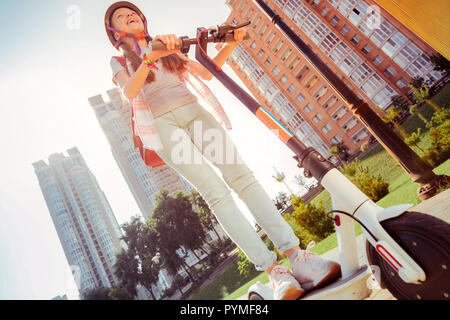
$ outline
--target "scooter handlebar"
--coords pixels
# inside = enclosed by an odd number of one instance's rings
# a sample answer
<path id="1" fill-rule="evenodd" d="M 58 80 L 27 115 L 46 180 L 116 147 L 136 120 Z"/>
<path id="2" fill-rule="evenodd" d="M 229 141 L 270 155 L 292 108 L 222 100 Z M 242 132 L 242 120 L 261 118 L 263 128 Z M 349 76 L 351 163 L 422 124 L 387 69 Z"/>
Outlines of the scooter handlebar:
<path id="1" fill-rule="evenodd" d="M 210 37 L 207 38 L 207 42 L 235 42 L 234 35 L 235 34 L 229 33 L 223 37 L 219 38 L 214 36 Z M 198 44 L 197 43 L 197 39 L 195 38 L 181 37 L 180 40 L 181 41 L 181 45 L 177 45 L 176 44 L 175 49 L 185 48 L 189 48 L 191 44 L 192 45 Z M 151 40 L 152 50 L 156 51 L 159 50 L 167 50 L 167 46 L 160 40 L 153 40 L 152 42 Z M 249 34 L 247 32 L 243 39 L 244 40 L 246 40 L 250 38 Z"/>

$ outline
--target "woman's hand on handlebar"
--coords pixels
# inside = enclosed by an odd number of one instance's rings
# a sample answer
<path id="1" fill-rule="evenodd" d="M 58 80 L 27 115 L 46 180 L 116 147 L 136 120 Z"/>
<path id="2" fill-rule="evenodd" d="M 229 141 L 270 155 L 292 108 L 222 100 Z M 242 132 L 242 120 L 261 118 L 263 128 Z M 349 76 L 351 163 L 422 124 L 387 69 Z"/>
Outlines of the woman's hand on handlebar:
<path id="1" fill-rule="evenodd" d="M 163 42 L 167 46 L 167 50 L 174 50 L 176 45 L 180 45 L 180 41 L 178 37 L 174 34 L 169 34 L 167 35 L 159 35 L 155 36 L 154 40 L 159 40 Z"/>
<path id="2" fill-rule="evenodd" d="M 240 42 L 242 42 L 247 32 L 245 27 L 244 27 L 228 31 L 229 33 L 234 32 L 234 37 L 235 41 L 234 42 L 230 42 L 227 44 L 235 47 L 238 46 Z"/>

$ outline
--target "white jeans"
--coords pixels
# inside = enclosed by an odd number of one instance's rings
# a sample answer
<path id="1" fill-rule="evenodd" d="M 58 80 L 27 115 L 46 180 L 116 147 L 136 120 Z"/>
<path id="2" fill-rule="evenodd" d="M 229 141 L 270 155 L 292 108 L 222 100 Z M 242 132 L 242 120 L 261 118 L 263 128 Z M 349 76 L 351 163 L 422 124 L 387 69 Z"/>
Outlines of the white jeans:
<path id="1" fill-rule="evenodd" d="M 278 212 L 272 200 L 255 178 L 252 172 L 243 161 L 225 130 L 212 114 L 203 108 L 197 101 L 180 107 L 155 118 L 155 122 L 164 148 L 157 153 L 166 163 L 193 185 L 205 200 L 221 225 L 230 238 L 236 243 L 259 271 L 263 271 L 273 264 L 277 259 L 275 253 L 269 250 L 250 223 L 238 208 L 227 185 L 242 199 L 257 222 L 266 233 L 280 252 L 299 245 L 299 240 L 289 225 Z M 208 132 L 221 132 L 222 141 L 228 140 L 228 146 L 224 143 L 218 144 L 224 157 L 219 160 L 209 152 L 205 152 L 208 148 L 208 144 L 193 137 L 203 137 L 208 129 L 215 129 Z M 181 146 L 192 153 L 189 161 L 180 161 L 178 154 Z M 221 171 L 223 179 L 219 177 L 208 162 L 204 161 L 205 157 Z M 227 152 L 235 155 L 235 161 L 225 161 Z M 195 160 L 202 159 L 201 163 Z M 179 138 L 184 135 L 184 139 Z"/>

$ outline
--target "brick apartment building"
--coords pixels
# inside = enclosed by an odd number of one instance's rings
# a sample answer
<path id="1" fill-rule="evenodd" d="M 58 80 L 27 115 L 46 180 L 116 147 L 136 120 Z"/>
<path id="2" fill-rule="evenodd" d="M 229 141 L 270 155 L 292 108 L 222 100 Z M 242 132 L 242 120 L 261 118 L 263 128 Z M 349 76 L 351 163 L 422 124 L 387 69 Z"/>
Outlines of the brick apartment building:
<path id="1" fill-rule="evenodd" d="M 391 96 L 400 95 L 405 97 L 409 89 L 407 85 L 414 76 L 421 76 L 434 83 L 441 78 L 441 74 L 433 70 L 433 65 L 428 57 L 436 52 L 381 8 L 377 7 L 380 14 L 379 25 L 373 28 L 373 11 L 369 8 L 376 3 L 371 0 L 274 0 L 265 1 L 319 57 L 350 88 L 362 99 L 368 102 L 375 112 L 379 112 L 376 106 L 386 109 L 391 105 Z M 241 43 L 234 51 L 229 60 L 229 64 L 262 106 L 270 112 L 305 144 L 313 147 L 326 157 L 330 157 L 329 149 L 334 143 L 343 142 L 349 149 L 350 153 L 358 151 L 361 145 L 371 137 L 369 132 L 312 66 L 254 2 L 249 0 L 226 0 L 226 4 L 232 10 L 225 23 L 234 25 L 248 21 L 252 23 L 247 28 L 251 39 Z"/>

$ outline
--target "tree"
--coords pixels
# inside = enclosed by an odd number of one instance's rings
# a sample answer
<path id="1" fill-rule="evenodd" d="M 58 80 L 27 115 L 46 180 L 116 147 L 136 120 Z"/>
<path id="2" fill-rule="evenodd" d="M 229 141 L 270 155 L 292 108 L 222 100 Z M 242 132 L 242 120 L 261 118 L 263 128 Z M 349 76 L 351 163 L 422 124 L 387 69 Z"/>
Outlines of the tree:
<path id="1" fill-rule="evenodd" d="M 418 105 L 416 104 L 412 104 L 414 105 L 410 105 L 409 112 L 412 114 L 417 114 L 418 117 L 427 125 L 429 121 L 422 115 L 418 109 Z"/>
<path id="2" fill-rule="evenodd" d="M 277 171 L 278 170 L 274 167 L 273 167 L 276 172 L 276 175 L 272 175 L 272 176 L 276 181 L 284 184 L 292 196 L 294 194 L 290 188 L 287 184 L 285 180 L 285 175 L 282 171 L 281 173 Z"/>
<path id="3" fill-rule="evenodd" d="M 283 210 L 290 206 L 290 201 L 288 198 L 287 194 L 284 192 L 279 192 L 274 202 L 275 202 L 275 205 L 278 210 Z"/>
<path id="4" fill-rule="evenodd" d="M 122 226 L 124 233 L 123 239 L 127 245 L 127 250 L 124 250 L 117 255 L 115 267 L 115 276 L 119 279 L 120 285 L 127 291 L 130 296 L 137 296 L 136 287 L 139 284 L 146 288 L 150 293 L 155 301 L 156 299 L 153 290 L 152 285 L 158 281 L 158 275 L 159 269 L 151 259 L 157 254 L 157 247 L 152 240 L 156 237 L 153 231 L 149 230 L 147 226 L 140 217 L 133 217 L 129 223 L 124 223 Z"/>
<path id="5" fill-rule="evenodd" d="M 85 300 L 112 300 L 112 298 L 109 294 L 111 289 L 109 288 L 101 287 L 97 287 L 90 290 L 85 291 L 82 296 L 84 301 Z"/>
<path id="6" fill-rule="evenodd" d="M 116 256 L 116 261 L 114 267 L 114 273 L 119 282 L 118 288 L 112 293 L 116 296 L 120 296 L 124 295 L 132 297 L 136 297 L 137 295 L 136 287 L 139 282 L 138 269 L 138 262 L 134 255 L 131 251 L 123 250 L 118 254 Z"/>
<path id="7" fill-rule="evenodd" d="M 431 56 L 430 59 L 434 66 L 434 70 L 447 73 L 450 71 L 450 61 L 439 53 L 436 54 Z"/>
<path id="8" fill-rule="evenodd" d="M 216 235 L 220 244 L 220 247 L 223 248 L 223 242 L 216 229 L 215 226 L 219 224 L 215 216 L 207 203 L 196 189 L 192 189 L 190 195 L 190 200 L 193 206 L 195 211 L 199 217 L 201 223 L 205 229 L 209 231 L 213 231 Z"/>
<path id="9" fill-rule="evenodd" d="M 409 104 L 410 104 L 403 96 L 399 95 L 396 95 L 391 97 L 391 103 L 394 108 L 401 111 L 402 112 L 408 112 L 409 108 Z"/>
<path id="10" fill-rule="evenodd" d="M 349 149 L 343 142 L 339 142 L 339 143 L 336 144 L 336 143 L 331 147 L 329 151 L 330 153 L 331 154 L 337 157 L 343 165 L 345 165 L 344 161 L 347 161 L 349 157 Z"/>
<path id="11" fill-rule="evenodd" d="M 184 193 L 180 191 L 170 195 L 168 190 L 163 190 L 155 197 L 156 205 L 153 214 L 154 225 L 155 229 L 158 233 L 159 242 L 161 250 L 161 255 L 169 266 L 172 272 L 177 271 L 181 266 L 186 272 L 191 280 L 195 281 L 188 269 L 189 268 L 183 259 L 177 259 L 178 254 L 177 251 L 182 250 L 191 250 L 196 257 L 200 259 L 194 251 L 200 248 L 205 241 L 206 236 L 199 217 L 192 207 L 189 197 Z"/>
<path id="12" fill-rule="evenodd" d="M 294 180 L 293 181 L 298 185 L 308 191 L 315 187 L 314 178 L 307 179 L 304 175 L 300 174 L 294 176 Z M 309 184 L 308 182 L 309 180 Z"/>
<path id="13" fill-rule="evenodd" d="M 134 300 L 135 298 L 135 297 L 130 295 L 128 290 L 122 286 L 119 285 L 119 286 L 112 287 L 110 292 L 109 295 L 113 300 Z"/>
<path id="14" fill-rule="evenodd" d="M 431 97 L 429 92 L 429 88 L 427 84 L 422 77 L 416 77 L 412 79 L 412 81 L 407 85 L 412 89 L 414 96 L 414 97 L 417 102 L 425 102 L 431 106 L 436 112 L 440 112 L 442 111 L 440 107 L 431 100 Z"/>
<path id="15" fill-rule="evenodd" d="M 340 168 L 340 171 L 359 189 L 368 196 L 371 200 L 375 202 L 379 200 L 386 195 L 389 191 L 389 185 L 380 175 L 374 176 L 370 174 L 368 167 L 363 167 L 360 162 L 358 158 L 356 158 L 344 168 Z"/>

